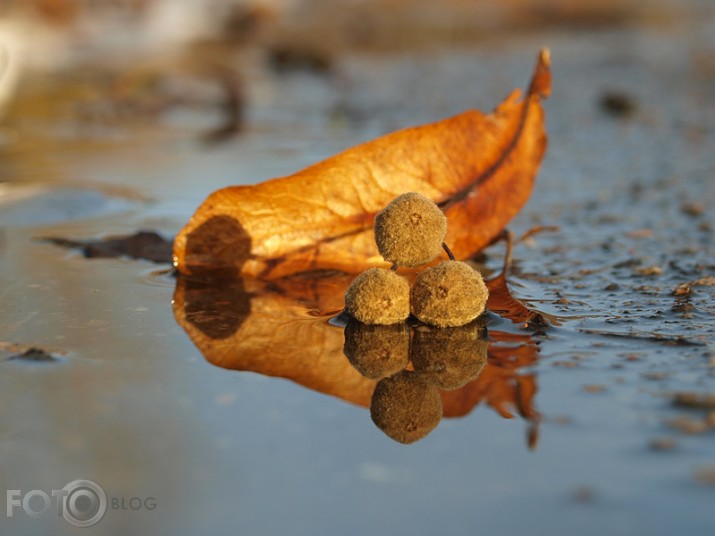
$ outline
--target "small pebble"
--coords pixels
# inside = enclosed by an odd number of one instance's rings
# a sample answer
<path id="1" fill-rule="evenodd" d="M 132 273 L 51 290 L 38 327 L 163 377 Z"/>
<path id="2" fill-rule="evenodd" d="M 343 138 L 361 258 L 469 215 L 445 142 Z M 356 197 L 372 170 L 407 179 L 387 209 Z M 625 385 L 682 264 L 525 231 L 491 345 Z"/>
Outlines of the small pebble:
<path id="1" fill-rule="evenodd" d="M 568 361 L 561 360 L 557 361 L 553 361 L 552 366 L 556 366 L 566 368 L 576 368 L 580 366 L 578 362 L 572 361 Z"/>
<path id="2" fill-rule="evenodd" d="M 705 421 L 709 427 L 714 428 L 715 428 L 715 411 L 710 411 L 707 416 L 705 420 Z"/>
<path id="3" fill-rule="evenodd" d="M 653 276 L 662 275 L 663 271 L 661 267 L 657 266 L 649 266 L 651 267 L 646 267 L 636 270 L 636 273 L 643 276 Z"/>
<path id="4" fill-rule="evenodd" d="M 677 446 L 677 442 L 674 438 L 670 437 L 659 437 L 653 439 L 649 442 L 648 447 L 650 450 L 659 451 L 670 451 L 674 450 Z"/>
<path id="5" fill-rule="evenodd" d="M 648 228 L 639 229 L 627 232 L 625 234 L 628 238 L 641 239 L 650 238 L 653 234 L 653 230 Z"/>
<path id="6" fill-rule="evenodd" d="M 696 217 L 702 215 L 705 210 L 705 204 L 701 202 L 686 202 L 681 205 L 681 211 L 685 214 L 689 216 Z"/>
<path id="7" fill-rule="evenodd" d="M 672 291 L 672 295 L 677 296 L 687 295 L 692 294 L 693 290 L 690 283 L 681 283 Z"/>
<path id="8" fill-rule="evenodd" d="M 665 421 L 665 424 L 683 433 L 693 435 L 701 434 L 705 432 L 710 428 L 706 420 L 696 419 L 686 415 L 681 415 L 679 416 Z"/>
<path id="9" fill-rule="evenodd" d="M 605 392 L 606 388 L 604 385 L 594 384 L 590 384 L 582 386 L 582 390 L 585 392 L 590 393 L 595 393 L 593 394 Z"/>
<path id="10" fill-rule="evenodd" d="M 659 371 L 653 371 L 649 372 L 645 372 L 641 373 L 641 377 L 647 380 L 656 381 L 667 379 L 671 375 L 669 372 Z"/>
<path id="11" fill-rule="evenodd" d="M 715 409 L 715 393 L 678 392 L 676 392 L 673 396 L 672 400 L 674 405 L 680 407 L 703 409 Z"/>
<path id="12" fill-rule="evenodd" d="M 596 497 L 596 494 L 594 489 L 588 486 L 580 486 L 571 492 L 571 496 L 574 501 L 580 503 L 589 503 L 594 501 Z"/>
<path id="13" fill-rule="evenodd" d="M 695 480 L 702 484 L 710 486 L 715 486 L 715 465 L 710 465 L 706 466 L 701 466 L 696 468 L 694 472 L 694 476 Z"/>

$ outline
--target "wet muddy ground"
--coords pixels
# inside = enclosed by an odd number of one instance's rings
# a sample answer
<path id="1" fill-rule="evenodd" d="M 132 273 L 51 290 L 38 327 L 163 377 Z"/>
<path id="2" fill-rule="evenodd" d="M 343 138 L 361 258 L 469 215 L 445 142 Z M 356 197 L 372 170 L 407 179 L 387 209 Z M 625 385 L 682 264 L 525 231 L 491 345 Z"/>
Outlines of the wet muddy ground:
<path id="1" fill-rule="evenodd" d="M 469 45 L 424 47 L 417 51 L 342 53 L 328 71 L 301 68 L 289 71 L 251 64 L 244 71 L 246 105 L 241 133 L 210 145 L 204 136 L 225 118 L 220 108 L 173 106 L 156 120 L 87 116 L 71 113 L 74 96 L 49 109 L 32 103 L 52 86 L 39 84 L 25 93 L 3 126 L 0 179 L 0 488 L 51 491 L 79 477 L 99 482 L 111 500 L 104 520 L 84 533 L 396 534 L 487 533 L 711 535 L 715 524 L 715 346 L 715 256 L 713 202 L 715 198 L 715 42 L 711 31 L 715 13 L 706 1 L 667 20 L 611 28 L 530 30 Z M 436 120 L 471 107 L 489 111 L 514 87 L 524 87 L 539 47 L 551 48 L 555 89 L 546 104 L 549 146 L 531 201 L 509 227 L 518 235 L 536 225 L 559 226 L 516 245 L 510 283 L 515 296 L 559 320 L 552 327 L 522 327 L 490 314 L 490 389 L 469 391 L 431 434 L 410 446 L 392 441 L 374 425 L 365 406 L 365 384 L 340 352 L 322 353 L 300 347 L 271 349 L 282 361 L 242 364 L 244 341 L 238 336 L 213 353 L 187 321 L 186 289 L 167 272 L 171 265 L 127 258 L 86 258 L 81 251 L 38 239 L 52 237 L 81 241 L 151 230 L 172 238 L 207 194 L 224 185 L 256 182 L 292 172 L 351 145 L 403 126 Z M 225 323 L 247 295 L 255 325 L 281 318 L 341 350 L 342 327 L 327 323 L 335 308 L 302 291 L 280 292 L 247 282 L 190 314 Z M 0 518 L 8 534 L 72 534 L 79 531 L 54 514 L 35 519 L 18 509 L 12 518 Z M 487 249 L 486 267 L 497 271 L 502 262 L 503 245 Z M 526 388 L 535 389 L 524 418 L 520 400 Z"/>

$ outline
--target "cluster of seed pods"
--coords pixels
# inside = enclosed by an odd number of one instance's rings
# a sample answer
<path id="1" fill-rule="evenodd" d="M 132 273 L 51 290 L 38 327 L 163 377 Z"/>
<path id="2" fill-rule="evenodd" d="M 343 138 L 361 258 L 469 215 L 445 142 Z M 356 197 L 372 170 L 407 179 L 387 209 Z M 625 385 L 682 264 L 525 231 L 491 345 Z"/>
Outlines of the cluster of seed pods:
<path id="1" fill-rule="evenodd" d="M 411 314 L 423 323 L 438 327 L 455 327 L 465 325 L 479 316 L 485 309 L 488 291 L 481 275 L 464 262 L 448 260 L 420 272 L 411 288 L 407 279 L 396 272 L 397 267 L 418 267 L 430 263 L 442 252 L 447 229 L 447 219 L 441 209 L 430 199 L 418 193 L 411 192 L 400 195 L 391 202 L 375 217 L 375 238 L 379 252 L 385 260 L 393 264 L 393 269 L 371 268 L 357 276 L 345 294 L 346 312 L 364 324 L 390 325 L 405 321 Z"/>

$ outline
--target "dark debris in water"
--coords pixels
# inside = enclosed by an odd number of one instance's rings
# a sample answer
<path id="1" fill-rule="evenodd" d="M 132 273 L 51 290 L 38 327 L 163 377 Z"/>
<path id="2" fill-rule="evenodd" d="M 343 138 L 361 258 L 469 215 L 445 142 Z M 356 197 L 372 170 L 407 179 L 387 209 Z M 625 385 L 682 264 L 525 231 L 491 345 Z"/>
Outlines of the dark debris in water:
<path id="1" fill-rule="evenodd" d="M 715 410 L 715 393 L 699 393 L 688 391 L 674 393 L 672 401 L 675 406 L 679 407 L 699 409 Z"/>
<path id="2" fill-rule="evenodd" d="M 140 231 L 132 235 L 122 236 L 112 236 L 97 240 L 76 240 L 59 237 L 44 237 L 39 239 L 63 247 L 80 249 L 86 258 L 106 258 L 127 257 L 135 259 L 142 259 L 161 264 L 172 262 L 172 255 L 173 241 L 164 238 L 156 232 L 150 231 Z"/>
<path id="3" fill-rule="evenodd" d="M 605 385 L 599 384 L 589 384 L 582 386 L 582 391 L 586 392 L 587 393 L 596 394 L 605 392 L 607 389 Z"/>
<path id="4" fill-rule="evenodd" d="M 571 498 L 574 502 L 578 503 L 583 504 L 591 503 L 595 501 L 597 497 L 597 493 L 593 487 L 586 485 L 582 485 L 572 490 L 571 494 Z"/>
<path id="5" fill-rule="evenodd" d="M 678 444 L 676 439 L 667 435 L 662 437 L 657 437 L 650 440 L 648 444 L 648 448 L 653 451 L 663 452 L 675 450 L 677 448 Z"/>
<path id="6" fill-rule="evenodd" d="M 638 108 L 634 97 L 627 93 L 621 91 L 611 90 L 607 90 L 602 93 L 599 99 L 598 105 L 602 112 L 612 117 L 619 118 L 626 118 L 632 116 Z"/>
<path id="7" fill-rule="evenodd" d="M 11 356 L 6 359 L 9 361 L 18 361 L 38 363 L 55 363 L 59 361 L 59 358 L 55 356 L 51 353 L 41 348 L 35 347 L 31 347 L 20 353 Z"/>
<path id="8" fill-rule="evenodd" d="M 696 435 L 708 433 L 715 429 L 715 393 L 687 391 L 678 391 L 670 395 L 673 406 L 690 411 L 680 414 L 664 421 L 667 426 L 683 434 L 690 435 Z"/>
<path id="9" fill-rule="evenodd" d="M 334 67 L 332 57 L 327 50 L 315 49 L 307 47 L 297 47 L 294 45 L 282 45 L 278 44 L 271 47 L 268 51 L 270 66 L 278 73 L 287 73 L 293 71 L 304 71 L 320 75 L 326 75 L 330 73 Z"/>

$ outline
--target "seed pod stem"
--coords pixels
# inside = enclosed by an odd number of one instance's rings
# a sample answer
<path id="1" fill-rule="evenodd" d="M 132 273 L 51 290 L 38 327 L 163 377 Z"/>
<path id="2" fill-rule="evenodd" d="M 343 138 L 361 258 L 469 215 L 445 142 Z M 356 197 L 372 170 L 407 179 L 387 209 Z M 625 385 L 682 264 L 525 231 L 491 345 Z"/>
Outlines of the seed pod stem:
<path id="1" fill-rule="evenodd" d="M 448 256 L 450 260 L 455 260 L 455 256 L 454 255 L 448 246 L 443 241 L 442 246 L 443 250 L 444 249 Z"/>

